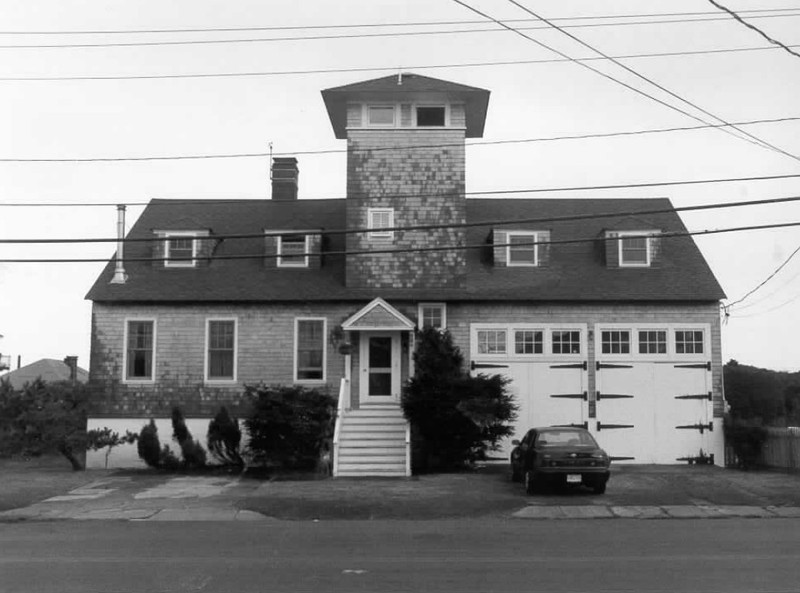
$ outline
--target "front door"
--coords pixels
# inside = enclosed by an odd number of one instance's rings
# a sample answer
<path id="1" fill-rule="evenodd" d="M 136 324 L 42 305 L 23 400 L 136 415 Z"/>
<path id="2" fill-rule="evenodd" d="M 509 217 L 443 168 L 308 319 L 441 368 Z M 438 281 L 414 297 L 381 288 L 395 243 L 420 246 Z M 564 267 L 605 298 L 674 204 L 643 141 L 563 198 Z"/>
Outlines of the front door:
<path id="1" fill-rule="evenodd" d="M 400 337 L 399 332 L 386 333 L 370 332 L 364 332 L 361 337 L 360 344 L 360 401 L 362 405 L 393 403 L 399 402 L 400 390 Z"/>

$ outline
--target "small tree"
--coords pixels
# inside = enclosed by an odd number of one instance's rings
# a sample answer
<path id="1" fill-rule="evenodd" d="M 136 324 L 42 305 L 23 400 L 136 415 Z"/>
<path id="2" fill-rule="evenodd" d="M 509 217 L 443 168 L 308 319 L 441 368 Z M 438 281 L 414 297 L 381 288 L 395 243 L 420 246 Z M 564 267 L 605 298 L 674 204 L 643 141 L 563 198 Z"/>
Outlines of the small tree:
<path id="1" fill-rule="evenodd" d="M 460 467 L 485 457 L 488 450 L 494 449 L 502 438 L 511 435 L 513 430 L 510 424 L 515 420 L 517 408 L 507 388 L 508 380 L 498 375 L 470 377 L 463 369 L 464 357 L 452 341 L 450 332 L 425 327 L 418 335 L 417 346 L 414 354 L 415 376 L 404 386 L 402 400 L 403 413 L 412 425 L 412 448 L 415 454 L 415 467 L 448 469 Z"/>
<path id="2" fill-rule="evenodd" d="M 207 438 L 208 449 L 217 460 L 226 465 L 231 465 L 240 467 L 244 466 L 244 461 L 240 453 L 240 447 L 242 435 L 238 420 L 231 417 L 226 407 L 223 406 L 209 423 Z"/>
<path id="3" fill-rule="evenodd" d="M 172 414 L 173 438 L 177 441 L 180 447 L 184 466 L 190 468 L 204 467 L 206 464 L 206 452 L 198 442 L 193 439 L 186 425 L 184 416 L 179 407 L 173 407 Z"/>
<path id="4" fill-rule="evenodd" d="M 105 467 L 108 468 L 108 460 L 112 449 L 124 444 L 132 444 L 138 440 L 138 435 L 127 430 L 124 436 L 120 436 L 118 432 L 114 431 L 107 427 L 101 429 L 94 429 L 87 432 L 87 448 L 94 451 L 105 448 Z"/>
<path id="5" fill-rule="evenodd" d="M 149 467 L 156 468 L 160 467 L 160 460 L 161 446 L 157 427 L 153 418 L 140 431 L 137 444 L 137 451 L 139 456 Z"/>
<path id="6" fill-rule="evenodd" d="M 253 409 L 245 422 L 249 435 L 248 450 L 256 463 L 292 468 L 312 468 L 317 465 L 321 452 L 332 437 L 335 416 L 336 400 L 326 393 L 297 386 L 279 387 L 248 386 L 246 393 Z"/>

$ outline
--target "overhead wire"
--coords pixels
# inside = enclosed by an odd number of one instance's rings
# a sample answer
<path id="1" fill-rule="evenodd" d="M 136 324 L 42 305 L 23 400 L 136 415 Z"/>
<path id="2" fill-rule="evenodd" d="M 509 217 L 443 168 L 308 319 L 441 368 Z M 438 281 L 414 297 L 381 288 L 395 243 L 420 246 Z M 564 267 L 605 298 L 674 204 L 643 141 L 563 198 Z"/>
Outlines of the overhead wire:
<path id="1" fill-rule="evenodd" d="M 719 122 L 728 123 L 726 120 L 707 110 L 638 72 L 616 59 L 608 56 L 600 50 L 531 10 L 516 0 L 506 0 L 530 15 L 540 20 L 581 45 L 602 56 L 631 74 L 664 92 L 670 96 L 714 119 Z M 730 130 L 734 130 L 747 137 L 742 139 L 784 155 L 800 163 L 800 156 L 791 153 L 750 133 L 735 126 L 720 128 L 725 133 L 741 138 Z M 662 103 L 673 109 L 683 113 L 694 119 L 708 123 L 704 120 L 666 103 Z M 454 0 L 460 4 L 461 0 Z M 585 64 L 580 64 L 585 67 Z"/>
<path id="2" fill-rule="evenodd" d="M 447 251 L 456 251 L 472 249 L 485 249 L 492 246 L 486 242 L 478 244 L 415 247 L 391 249 L 377 249 L 326 251 L 320 254 L 312 253 L 292 254 L 298 256 L 345 256 L 434 252 Z M 759 225 L 752 225 L 693 231 L 676 231 L 660 233 L 659 238 L 671 238 L 691 236 L 702 236 L 726 233 L 796 227 L 800 227 L 800 221 L 787 222 Z M 104 258 L 36 258 L 16 259 L 0 259 L 0 264 L 23 263 L 110 263 L 114 259 Z M 543 244 L 550 245 L 585 243 L 599 241 L 598 237 L 588 237 L 586 238 L 540 241 L 533 241 L 525 243 L 513 243 L 514 246 Z M 222 255 L 213 255 L 213 260 L 239 260 L 277 258 L 280 254 L 260 254 Z M 132 258 L 123 257 L 123 261 L 127 263 L 138 262 L 153 262 L 166 261 L 170 258 L 160 257 Z M 495 246 L 499 247 L 513 245 L 510 243 L 500 243 Z M 619 240 L 619 238 L 603 240 Z M 631 238 L 630 234 L 624 238 Z"/>
<path id="3" fill-rule="evenodd" d="M 582 186 L 539 188 L 532 188 L 459 192 L 460 196 L 516 195 L 534 193 L 551 193 L 643 188 L 666 186 L 680 186 L 702 184 L 755 181 L 762 181 L 800 178 L 800 173 L 772 175 L 686 180 Z M 180 206 L 193 203 L 228 203 L 231 199 L 188 199 L 165 202 L 137 201 L 119 202 L 0 202 L 0 207 L 75 207 L 146 206 L 150 205 L 158 207 Z M 403 194 L 385 195 L 382 197 L 415 197 L 442 196 L 446 194 L 417 193 L 419 194 Z M 345 199 L 344 197 L 336 198 L 325 197 L 315 199 Z M 259 199 L 247 200 L 250 201 L 259 201 Z"/>
<path id="4" fill-rule="evenodd" d="M 150 34 L 265 31 L 288 30 L 315 30 L 365 28 L 381 28 L 415 26 L 448 26 L 482 24 L 485 20 L 450 20 L 448 21 L 429 21 L 349 24 L 303 25 L 288 25 L 268 26 L 161 29 L 126 29 L 122 30 L 106 29 L 84 30 L 62 30 L 0 31 L 0 35 L 67 35 Z M 694 16 L 717 15 L 718 11 L 689 11 L 680 12 L 625 14 L 561 17 L 553 17 L 552 20 L 563 21 L 616 19 L 637 18 L 655 18 L 681 16 Z M 771 16 L 780 17 L 782 13 L 799 11 L 800 7 L 787 7 L 789 8 L 751 9 L 740 12 L 752 18 L 767 18 Z M 509 22 L 527 22 L 531 19 L 510 19 Z"/>
<path id="5" fill-rule="evenodd" d="M 743 296 L 736 300 L 725 305 L 728 310 L 738 304 L 743 302 L 753 294 L 759 290 L 777 275 L 794 257 L 800 250 L 800 246 L 798 246 L 776 269 L 761 282 L 749 291 Z"/>
<path id="6" fill-rule="evenodd" d="M 474 28 L 472 29 L 459 29 L 424 31 L 405 31 L 370 33 L 338 34 L 274 37 L 210 39 L 108 42 L 84 43 L 35 44 L 12 44 L 0 45 L 0 49 L 24 50 L 29 49 L 81 49 L 166 46 L 246 44 L 259 43 L 313 41 L 329 41 L 341 39 L 361 39 L 416 36 L 455 35 L 481 33 L 495 33 L 500 31 L 495 28 Z M 728 20 L 726 17 L 713 17 L 709 18 L 638 21 L 614 23 L 591 23 L 562 25 L 563 28 L 592 28 L 616 26 L 633 26 L 677 24 Z M 789 14 L 761 15 L 755 18 L 782 18 L 800 16 L 800 12 Z M 549 26 L 518 26 L 515 28 L 521 31 L 548 29 Z M 530 22 L 531 19 L 517 19 L 521 22 Z M 593 17 L 583 17 L 589 20 Z"/>
<path id="7" fill-rule="evenodd" d="M 115 75 L 0 77 L 0 82 L 86 81 L 138 80 L 198 79 L 215 78 L 237 78 L 310 75 L 340 73 L 391 72 L 397 72 L 397 67 L 353 67 L 349 68 L 326 68 L 299 70 L 272 71 L 227 72 L 171 74 Z M 406 70 L 427 70 L 484 67 L 541 64 L 568 62 L 572 61 L 579 62 L 604 61 L 603 56 L 592 56 L 581 58 L 557 58 L 526 60 L 514 60 L 407 66 Z M 617 59 L 642 59 L 664 57 L 674 57 L 760 51 L 773 51 L 780 49 L 773 46 L 764 46 L 760 47 L 728 48 L 705 50 L 661 52 L 618 55 L 613 57 Z M 800 47 L 800 45 L 793 45 L 790 47 Z"/>
<path id="8" fill-rule="evenodd" d="M 53 158 L 12 158 L 0 157 L 0 162 L 13 163 L 57 163 L 149 161 L 251 158 L 309 155 L 340 154 L 349 152 L 360 153 L 373 153 L 391 151 L 410 151 L 422 148 L 473 147 L 544 142 L 593 139 L 700 130 L 733 125 L 751 125 L 771 123 L 782 123 L 800 120 L 800 116 L 753 120 L 721 124 L 711 124 L 603 133 L 486 141 L 454 142 L 410 145 L 406 146 L 385 146 L 364 148 L 330 149 L 311 150 L 288 152 L 264 152 L 173 155 L 126 157 L 75 157 Z"/>
<path id="9" fill-rule="evenodd" d="M 757 27 L 746 21 L 735 11 L 713 0 L 708 0 L 712 5 L 725 12 L 735 19 L 738 22 L 757 33 L 771 43 L 783 49 L 792 55 L 800 58 L 800 53 L 793 51 L 790 47 L 768 35 L 764 31 Z"/>

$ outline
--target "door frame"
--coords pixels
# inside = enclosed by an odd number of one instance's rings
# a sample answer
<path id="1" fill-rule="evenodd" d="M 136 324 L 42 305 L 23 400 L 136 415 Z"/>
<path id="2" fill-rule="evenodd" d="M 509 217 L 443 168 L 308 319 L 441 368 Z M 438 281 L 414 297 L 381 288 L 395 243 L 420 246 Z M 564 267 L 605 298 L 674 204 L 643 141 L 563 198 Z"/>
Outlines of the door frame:
<path id="1" fill-rule="evenodd" d="M 359 397 L 361 406 L 373 404 L 399 404 L 401 385 L 401 335 L 399 331 L 362 331 L 360 336 L 359 345 Z M 370 396 L 368 392 L 369 388 L 369 340 L 374 337 L 387 337 L 391 339 L 391 395 L 386 397 L 376 396 Z"/>

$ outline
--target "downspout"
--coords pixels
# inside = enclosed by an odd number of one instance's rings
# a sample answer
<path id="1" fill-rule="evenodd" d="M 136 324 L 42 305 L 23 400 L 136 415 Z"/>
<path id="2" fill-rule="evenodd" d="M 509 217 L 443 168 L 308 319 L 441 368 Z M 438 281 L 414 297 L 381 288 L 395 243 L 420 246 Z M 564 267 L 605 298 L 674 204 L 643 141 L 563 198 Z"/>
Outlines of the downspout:
<path id="1" fill-rule="evenodd" d="M 117 207 L 118 212 L 117 235 L 117 241 L 116 262 L 114 275 L 110 281 L 113 284 L 124 284 L 128 277 L 124 269 L 123 256 L 123 251 L 125 232 L 125 216 L 126 206 L 120 203 Z"/>

